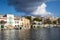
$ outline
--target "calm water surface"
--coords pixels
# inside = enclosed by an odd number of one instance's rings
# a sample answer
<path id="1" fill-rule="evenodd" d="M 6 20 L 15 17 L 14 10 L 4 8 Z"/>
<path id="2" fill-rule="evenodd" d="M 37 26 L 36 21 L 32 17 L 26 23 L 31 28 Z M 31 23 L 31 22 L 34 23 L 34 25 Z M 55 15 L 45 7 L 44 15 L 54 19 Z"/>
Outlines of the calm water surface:
<path id="1" fill-rule="evenodd" d="M 45 28 L 41 28 L 43 29 L 38 29 L 34 30 L 36 29 L 26 30 L 0 30 L 0 40 L 60 40 L 60 28 L 49 28 L 51 29 Z"/>

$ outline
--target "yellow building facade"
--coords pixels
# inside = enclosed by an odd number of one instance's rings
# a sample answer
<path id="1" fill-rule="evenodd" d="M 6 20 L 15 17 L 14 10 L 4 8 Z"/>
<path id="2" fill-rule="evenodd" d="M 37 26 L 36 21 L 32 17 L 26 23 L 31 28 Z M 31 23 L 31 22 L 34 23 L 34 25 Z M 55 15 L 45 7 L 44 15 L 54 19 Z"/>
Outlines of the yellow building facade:
<path id="1" fill-rule="evenodd" d="M 30 29 L 30 20 L 23 17 L 21 19 L 20 17 L 19 24 L 20 22 L 20 27 L 23 29 Z"/>

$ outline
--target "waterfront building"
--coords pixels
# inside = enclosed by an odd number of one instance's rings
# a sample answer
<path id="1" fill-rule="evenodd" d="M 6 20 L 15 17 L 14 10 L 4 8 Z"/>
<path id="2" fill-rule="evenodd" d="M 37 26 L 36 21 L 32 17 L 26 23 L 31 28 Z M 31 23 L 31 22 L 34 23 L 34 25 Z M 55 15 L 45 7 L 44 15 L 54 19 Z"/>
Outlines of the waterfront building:
<path id="1" fill-rule="evenodd" d="M 7 18 L 5 17 L 0 17 L 0 29 L 3 28 L 1 29 L 5 28 L 7 28 L 3 26 L 5 26 L 7 22 Z"/>
<path id="2" fill-rule="evenodd" d="M 50 19 L 52 21 L 59 19 L 57 18 L 59 17 L 51 16 L 47 16 L 43 17 L 46 19 Z"/>
<path id="3" fill-rule="evenodd" d="M 15 22 L 15 28 L 22 29 L 30 29 L 30 20 L 24 17 L 21 17 L 15 16 L 14 20 Z"/>
<path id="4" fill-rule="evenodd" d="M 14 18 L 15 24 L 15 28 L 19 28 L 19 21 L 21 17 L 15 16 Z"/>
<path id="5" fill-rule="evenodd" d="M 10 14 L 7 14 L 7 25 L 15 26 L 14 15 Z"/>
<path id="6" fill-rule="evenodd" d="M 33 28 L 42 27 L 42 21 L 38 22 L 40 21 L 34 21 L 33 24 Z"/>
<path id="7" fill-rule="evenodd" d="M 2 18 L 4 16 L 0 14 L 0 18 Z"/>
<path id="8" fill-rule="evenodd" d="M 20 27 L 20 28 L 25 29 L 30 29 L 30 20 L 25 18 L 26 17 L 22 17 L 22 19 L 21 17 L 19 21 Z"/>
<path id="9" fill-rule="evenodd" d="M 9 14 L 5 15 L 0 15 L 0 30 L 1 28 L 4 29 L 2 28 L 9 29 L 17 28 L 20 29 L 31 29 L 29 28 L 33 26 L 33 28 L 38 27 L 42 27 L 47 26 L 45 27 L 49 26 L 48 23 L 44 25 L 44 22 L 48 20 L 45 19 L 48 19 L 52 21 L 53 23 L 53 21 L 59 19 L 56 17 L 49 17 L 51 16 L 47 17 L 37 17 L 31 16 L 31 20 L 27 19 L 28 18 L 17 16 L 12 15 L 14 14 Z M 36 21 L 36 17 L 37 18 L 39 19 L 37 20 L 43 19 L 40 21 Z M 32 19 L 34 19 L 35 17 L 35 20 Z M 58 22 L 57 21 L 57 23 L 58 23 Z"/>
<path id="10" fill-rule="evenodd" d="M 10 28 L 12 29 L 15 25 L 14 19 L 14 15 L 10 14 L 6 14 L 8 15 L 5 15 L 0 18 L 0 23 L 2 24 L 0 24 L 2 28 L 7 28 L 5 29 Z"/>
<path id="11" fill-rule="evenodd" d="M 30 20 L 29 20 L 24 17 L 15 16 L 12 14 L 6 14 L 8 15 L 4 15 L 2 16 L 1 14 L 0 21 L 0 30 L 1 28 L 6 29 L 10 29 L 17 28 L 22 29 L 20 28 L 25 29 L 29 29 L 30 27 Z"/>

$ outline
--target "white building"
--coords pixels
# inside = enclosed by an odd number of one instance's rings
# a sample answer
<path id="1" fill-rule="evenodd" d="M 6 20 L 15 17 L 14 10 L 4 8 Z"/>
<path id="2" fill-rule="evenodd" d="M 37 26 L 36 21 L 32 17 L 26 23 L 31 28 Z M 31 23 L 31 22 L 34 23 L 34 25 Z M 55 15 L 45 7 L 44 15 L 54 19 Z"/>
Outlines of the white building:
<path id="1" fill-rule="evenodd" d="M 30 29 L 30 20 L 25 18 L 26 17 L 21 17 L 15 16 L 12 14 L 6 14 L 8 15 L 1 16 L 0 19 L 0 28 L 4 28 L 9 29 L 17 28 L 22 29 L 20 28 L 25 29 Z"/>
<path id="2" fill-rule="evenodd" d="M 42 26 L 42 22 L 34 21 L 33 24 L 33 28 L 40 27 Z"/>
<path id="3" fill-rule="evenodd" d="M 15 26 L 14 15 L 10 14 L 7 14 L 7 25 Z"/>
<path id="4" fill-rule="evenodd" d="M 6 28 L 10 26 L 8 25 L 13 26 L 15 26 L 14 15 L 10 14 L 6 14 L 8 15 L 5 15 L 1 17 L 0 18 L 0 22 L 1 24 L 0 25 L 4 27 L 2 28 Z M 4 22 L 5 22 L 5 23 L 4 24 Z"/>
<path id="5" fill-rule="evenodd" d="M 19 24 L 20 17 L 16 16 L 14 18 L 15 24 L 15 28 L 19 28 L 20 25 Z"/>
<path id="6" fill-rule="evenodd" d="M 5 17 L 2 16 L 4 15 L 0 15 L 0 30 L 1 28 L 5 28 L 4 25 L 5 27 L 5 23 L 7 23 L 7 18 Z"/>

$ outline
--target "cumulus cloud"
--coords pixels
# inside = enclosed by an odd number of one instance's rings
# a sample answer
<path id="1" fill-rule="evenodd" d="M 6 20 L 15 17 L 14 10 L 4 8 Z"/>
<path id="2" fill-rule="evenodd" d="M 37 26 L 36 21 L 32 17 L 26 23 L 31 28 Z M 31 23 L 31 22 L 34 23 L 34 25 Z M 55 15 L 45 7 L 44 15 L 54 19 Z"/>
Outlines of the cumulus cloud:
<path id="1" fill-rule="evenodd" d="M 48 12 L 46 11 L 46 8 L 47 7 L 45 3 L 46 1 L 50 1 L 50 0 L 8 0 L 8 5 L 13 6 L 15 7 L 15 9 L 17 12 L 25 12 L 26 14 L 33 14 L 33 15 L 46 15 L 46 14 L 51 14 L 51 12 Z M 51 0 L 52 1 L 52 0 Z"/>
<path id="2" fill-rule="evenodd" d="M 36 10 L 31 13 L 34 15 L 50 15 L 51 13 L 52 12 L 47 12 L 46 9 L 47 5 L 44 3 L 43 3 L 39 6 L 38 6 Z"/>

